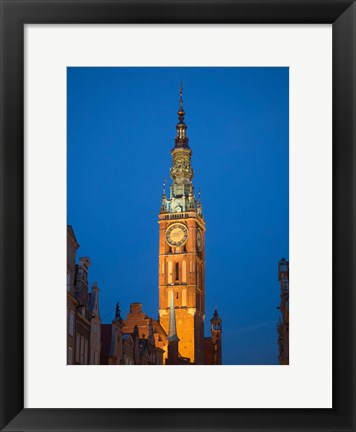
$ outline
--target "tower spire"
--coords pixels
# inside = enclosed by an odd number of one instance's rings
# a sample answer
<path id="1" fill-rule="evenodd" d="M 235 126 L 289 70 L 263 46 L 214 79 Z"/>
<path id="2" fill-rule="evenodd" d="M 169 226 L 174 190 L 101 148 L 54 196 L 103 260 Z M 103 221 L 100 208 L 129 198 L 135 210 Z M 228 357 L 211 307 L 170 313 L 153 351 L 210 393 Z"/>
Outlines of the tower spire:
<path id="1" fill-rule="evenodd" d="M 192 181 L 194 173 L 191 163 L 192 150 L 189 146 L 189 140 L 186 133 L 187 126 L 184 120 L 185 112 L 183 106 L 183 85 L 181 81 L 179 92 L 179 104 L 178 117 L 179 121 L 176 125 L 176 134 L 174 147 L 171 151 L 172 159 L 172 165 L 170 171 L 170 176 L 173 182 L 169 189 L 171 195 L 167 198 L 164 191 L 162 198 L 160 213 L 166 213 L 183 212 L 193 210 L 197 212 L 200 217 L 203 217 L 202 206 L 199 200 L 197 200 L 194 194 L 194 187 Z"/>
<path id="2" fill-rule="evenodd" d="M 179 121 L 176 127 L 177 131 L 177 132 L 175 140 L 175 149 L 180 148 L 182 148 L 189 149 L 188 138 L 186 135 L 186 132 L 187 126 L 184 121 L 185 112 L 183 106 L 183 86 L 181 81 L 180 85 L 179 100 L 179 108 L 178 113 L 177 111 Z"/>
<path id="3" fill-rule="evenodd" d="M 170 315 L 169 322 L 168 341 L 171 342 L 177 342 L 180 340 L 179 339 L 176 333 L 176 321 L 174 303 L 174 297 L 173 290 L 171 290 L 170 295 Z"/>
<path id="4" fill-rule="evenodd" d="M 183 102 L 183 85 L 181 80 L 180 87 L 180 99 L 179 103 L 180 103 L 178 114 L 179 116 L 179 120 L 182 122 L 184 119 L 185 111 L 184 113 Z"/>

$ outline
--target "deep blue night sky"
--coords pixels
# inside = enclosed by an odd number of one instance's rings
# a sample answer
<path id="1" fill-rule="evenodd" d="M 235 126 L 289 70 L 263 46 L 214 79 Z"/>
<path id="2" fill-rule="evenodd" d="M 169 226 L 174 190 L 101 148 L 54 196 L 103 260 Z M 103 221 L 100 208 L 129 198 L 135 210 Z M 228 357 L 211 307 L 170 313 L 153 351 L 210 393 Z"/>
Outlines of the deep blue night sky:
<path id="1" fill-rule="evenodd" d="M 193 181 L 196 193 L 200 188 L 206 227 L 206 335 L 209 335 L 209 321 L 216 306 L 223 321 L 223 364 L 277 364 L 278 351 L 276 325 L 278 319 L 279 289 L 277 266 L 280 258 L 289 256 L 289 77 L 288 68 L 262 68 L 68 68 L 68 223 L 72 225 L 80 246 L 77 257 L 89 256 L 92 263 L 89 275 L 90 286 L 96 279 L 100 288 L 100 310 L 103 323 L 112 321 L 117 300 L 125 317 L 131 302 L 141 302 L 146 313 L 156 319 L 158 314 L 158 227 L 157 218 L 161 202 L 163 179 L 169 179 L 171 160 L 170 151 L 174 144 L 179 103 L 179 84 L 183 80 L 185 117 L 195 175 Z"/>

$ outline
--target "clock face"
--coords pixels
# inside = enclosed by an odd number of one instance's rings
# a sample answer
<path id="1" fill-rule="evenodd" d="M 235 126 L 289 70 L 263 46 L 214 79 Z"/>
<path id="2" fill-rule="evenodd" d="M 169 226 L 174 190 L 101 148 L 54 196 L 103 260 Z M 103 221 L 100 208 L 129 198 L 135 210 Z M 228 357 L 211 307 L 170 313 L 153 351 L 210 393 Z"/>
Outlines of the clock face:
<path id="1" fill-rule="evenodd" d="M 187 241 L 188 237 L 188 232 L 187 228 L 184 224 L 178 223 L 174 223 L 169 226 L 166 232 L 166 239 L 167 243 L 171 246 L 180 246 L 184 245 Z"/>
<path id="2" fill-rule="evenodd" d="M 197 233 L 197 240 L 196 238 L 197 244 L 197 248 L 200 253 L 202 250 L 202 239 L 200 230 L 198 228 Z"/>

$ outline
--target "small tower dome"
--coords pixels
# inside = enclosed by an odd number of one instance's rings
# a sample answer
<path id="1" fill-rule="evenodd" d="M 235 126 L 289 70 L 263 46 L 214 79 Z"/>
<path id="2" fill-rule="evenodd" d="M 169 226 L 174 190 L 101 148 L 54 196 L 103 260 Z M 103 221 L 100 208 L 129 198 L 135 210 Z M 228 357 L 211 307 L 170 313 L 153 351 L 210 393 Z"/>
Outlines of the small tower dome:
<path id="1" fill-rule="evenodd" d="M 218 314 L 218 312 L 216 308 L 215 310 L 212 319 L 210 320 L 211 324 L 211 331 L 222 331 L 222 321 Z"/>

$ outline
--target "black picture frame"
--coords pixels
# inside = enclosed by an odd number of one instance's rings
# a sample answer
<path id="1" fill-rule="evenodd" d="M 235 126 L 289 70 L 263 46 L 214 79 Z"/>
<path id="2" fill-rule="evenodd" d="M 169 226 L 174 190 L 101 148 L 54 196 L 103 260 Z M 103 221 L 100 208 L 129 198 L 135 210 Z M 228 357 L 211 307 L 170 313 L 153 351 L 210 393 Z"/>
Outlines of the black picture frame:
<path id="1" fill-rule="evenodd" d="M 346 0 L 201 0 L 190 1 L 168 0 L 164 1 L 84 0 L 73 1 L 63 0 L 0 0 L 1 24 L 1 158 L 1 241 L 1 278 L 0 305 L 1 309 L 0 426 L 1 431 L 35 431 L 39 430 L 74 431 L 78 430 L 123 431 L 160 431 L 217 431 L 221 430 L 252 431 L 294 430 L 323 431 L 356 431 L 356 411 L 355 300 L 355 178 L 356 156 L 355 138 L 356 110 L 355 76 L 356 60 L 356 7 L 354 1 Z M 333 269 L 333 409 L 327 409 L 110 409 L 24 409 L 24 25 L 28 23 L 220 23 L 279 23 L 332 24 L 333 74 L 333 211 Z"/>

